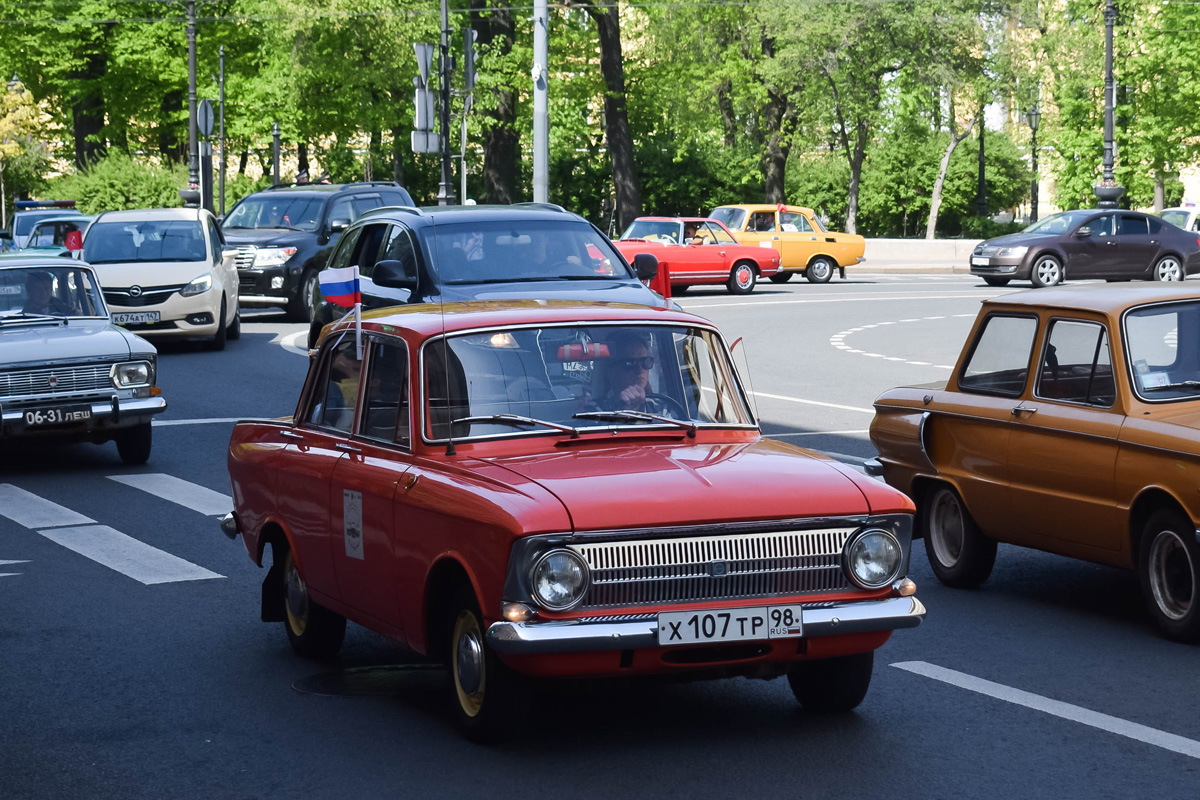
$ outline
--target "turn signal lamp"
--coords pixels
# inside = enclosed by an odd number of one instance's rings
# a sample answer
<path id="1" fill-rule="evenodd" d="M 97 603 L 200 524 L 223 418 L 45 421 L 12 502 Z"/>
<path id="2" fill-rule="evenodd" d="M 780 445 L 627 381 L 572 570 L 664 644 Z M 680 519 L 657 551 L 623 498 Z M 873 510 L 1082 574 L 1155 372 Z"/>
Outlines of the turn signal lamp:
<path id="1" fill-rule="evenodd" d="M 905 578 L 895 584 L 895 590 L 898 595 L 902 597 L 906 597 L 913 596 L 916 591 L 916 584 L 911 579 Z"/>
<path id="2" fill-rule="evenodd" d="M 523 603 L 502 603 L 501 614 L 506 621 L 513 622 L 522 622 L 531 619 L 534 615 L 533 610 Z"/>

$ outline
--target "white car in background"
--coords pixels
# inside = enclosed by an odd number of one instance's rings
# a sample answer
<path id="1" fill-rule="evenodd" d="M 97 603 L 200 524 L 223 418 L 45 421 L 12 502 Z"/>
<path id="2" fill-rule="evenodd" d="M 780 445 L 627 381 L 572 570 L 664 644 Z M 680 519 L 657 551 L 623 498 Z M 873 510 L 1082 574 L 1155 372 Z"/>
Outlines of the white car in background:
<path id="1" fill-rule="evenodd" d="M 1200 217 L 1200 207 L 1194 206 L 1187 206 L 1164 209 L 1157 215 L 1167 222 L 1186 231 L 1195 232 L 1200 231 L 1198 224 L 1198 217 Z"/>
<path id="2" fill-rule="evenodd" d="M 224 349 L 226 340 L 240 337 L 240 311 L 238 301 L 238 280 L 232 252 L 225 254 L 223 237 L 213 215 L 204 209 L 181 208 L 103 212 L 92 221 L 85 234 L 83 260 L 91 264 L 99 277 L 114 323 L 148 338 L 209 338 L 213 349 Z"/>

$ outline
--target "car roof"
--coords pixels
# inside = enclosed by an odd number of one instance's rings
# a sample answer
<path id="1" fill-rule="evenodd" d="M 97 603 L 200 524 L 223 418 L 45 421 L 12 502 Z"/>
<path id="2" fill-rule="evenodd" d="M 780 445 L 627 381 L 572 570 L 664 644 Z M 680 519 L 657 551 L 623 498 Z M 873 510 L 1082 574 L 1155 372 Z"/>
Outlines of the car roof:
<path id="1" fill-rule="evenodd" d="M 777 211 L 779 204 L 725 204 L 715 208 L 734 208 L 743 209 L 752 212 Z M 784 205 L 785 210 L 791 212 L 800 212 L 811 216 L 816 213 L 810 208 L 790 205 Z"/>
<path id="2" fill-rule="evenodd" d="M 378 217 L 393 218 L 401 214 L 407 221 L 422 220 L 431 225 L 511 220 L 515 218 L 527 221 L 585 221 L 581 216 L 554 204 L 526 203 L 508 205 L 456 205 L 423 207 L 409 206 L 384 206 L 364 212 L 355 222 Z"/>
<path id="3" fill-rule="evenodd" d="M 53 207 L 54 208 L 38 208 L 18 209 L 12 212 L 11 216 L 21 215 L 25 216 L 38 215 L 78 215 L 82 213 L 77 209 Z"/>
<path id="4" fill-rule="evenodd" d="M 95 221 L 113 222 L 130 221 L 173 220 L 198 220 L 207 211 L 197 208 L 156 208 L 154 209 L 135 209 L 103 212 L 95 217 Z"/>
<path id="5" fill-rule="evenodd" d="M 477 301 L 443 304 L 417 304 L 379 309 L 361 314 L 364 329 L 387 332 L 398 328 L 413 331 L 423 339 L 443 333 L 501 326 L 573 323 L 625 322 L 670 323 L 712 327 L 712 323 L 700 317 L 680 311 L 634 304 L 571 300 L 529 300 Z M 347 318 L 335 326 L 334 330 L 352 330 L 354 322 Z"/>
<path id="6" fill-rule="evenodd" d="M 1150 282 L 1132 282 L 1115 284 L 1094 284 L 1074 286 L 1060 286 L 1020 291 L 987 300 L 983 304 L 985 310 L 992 310 L 1000 306 L 1018 306 L 1035 310 L 1039 308 L 1051 308 L 1088 311 L 1101 314 L 1116 315 L 1131 307 L 1162 302 L 1192 299 L 1200 300 L 1200 286 L 1183 284 Z"/>
<path id="7" fill-rule="evenodd" d="M 76 223 L 89 221 L 92 217 L 91 215 L 84 215 L 77 213 L 65 215 L 59 214 L 42 218 L 35 222 L 35 227 L 48 223 L 65 222 L 69 222 Z"/>
<path id="8" fill-rule="evenodd" d="M 33 267 L 49 267 L 80 266 L 92 270 L 91 265 L 83 261 L 58 255 L 48 255 L 17 253 L 5 257 L 0 263 L 0 269 L 26 268 Z"/>

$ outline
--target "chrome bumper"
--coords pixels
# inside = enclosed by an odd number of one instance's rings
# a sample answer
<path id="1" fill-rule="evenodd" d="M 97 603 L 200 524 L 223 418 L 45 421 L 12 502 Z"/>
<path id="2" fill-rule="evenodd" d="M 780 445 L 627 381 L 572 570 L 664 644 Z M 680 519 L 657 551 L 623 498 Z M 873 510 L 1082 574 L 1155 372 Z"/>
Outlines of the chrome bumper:
<path id="1" fill-rule="evenodd" d="M 111 400 L 86 403 L 91 406 L 91 418 L 86 421 L 86 428 L 91 429 L 99 427 L 115 427 L 127 422 L 134 423 L 144 421 L 152 415 L 164 411 L 167 406 L 166 400 L 160 396 L 120 400 L 114 396 Z M 31 407 L 8 409 L 0 408 L 0 418 L 4 426 L 13 425 L 22 425 L 24 413 Z M 60 405 L 74 405 L 69 399 L 64 398 Z M 48 427 L 37 429 L 41 431 L 52 432 L 55 428 Z M 71 426 L 65 426 L 69 430 Z"/>
<path id="2" fill-rule="evenodd" d="M 649 648 L 658 646 L 657 615 L 643 619 L 615 621 L 538 621 L 515 623 L 504 621 L 493 623 L 488 629 L 486 639 L 497 652 L 514 655 Z M 896 597 L 882 600 L 853 602 L 836 605 L 803 609 L 802 624 L 805 638 L 871 632 L 915 627 L 923 621 L 927 610 L 916 597 Z"/>

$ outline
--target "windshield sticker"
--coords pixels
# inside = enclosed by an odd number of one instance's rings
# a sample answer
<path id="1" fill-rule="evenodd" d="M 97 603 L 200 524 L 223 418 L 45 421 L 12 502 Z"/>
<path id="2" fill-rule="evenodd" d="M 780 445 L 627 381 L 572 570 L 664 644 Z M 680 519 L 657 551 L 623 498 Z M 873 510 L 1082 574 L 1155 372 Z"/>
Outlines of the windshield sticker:
<path id="1" fill-rule="evenodd" d="M 344 533 L 345 551 L 347 557 L 364 560 L 364 554 L 362 528 L 362 496 L 360 492 L 343 490 Z"/>
<path id="2" fill-rule="evenodd" d="M 1169 378 L 1167 374 L 1162 372 L 1145 373 L 1141 378 L 1141 383 L 1143 388 L 1153 388 L 1165 386 L 1169 384 Z"/>
<path id="3" fill-rule="evenodd" d="M 0 295 L 20 295 L 22 291 L 21 287 L 13 285 L 0 285 Z"/>
<path id="4" fill-rule="evenodd" d="M 1147 363 L 1145 359 L 1139 359 L 1134 362 L 1135 371 L 1140 374 L 1144 374 L 1148 372 L 1149 368 Z"/>

